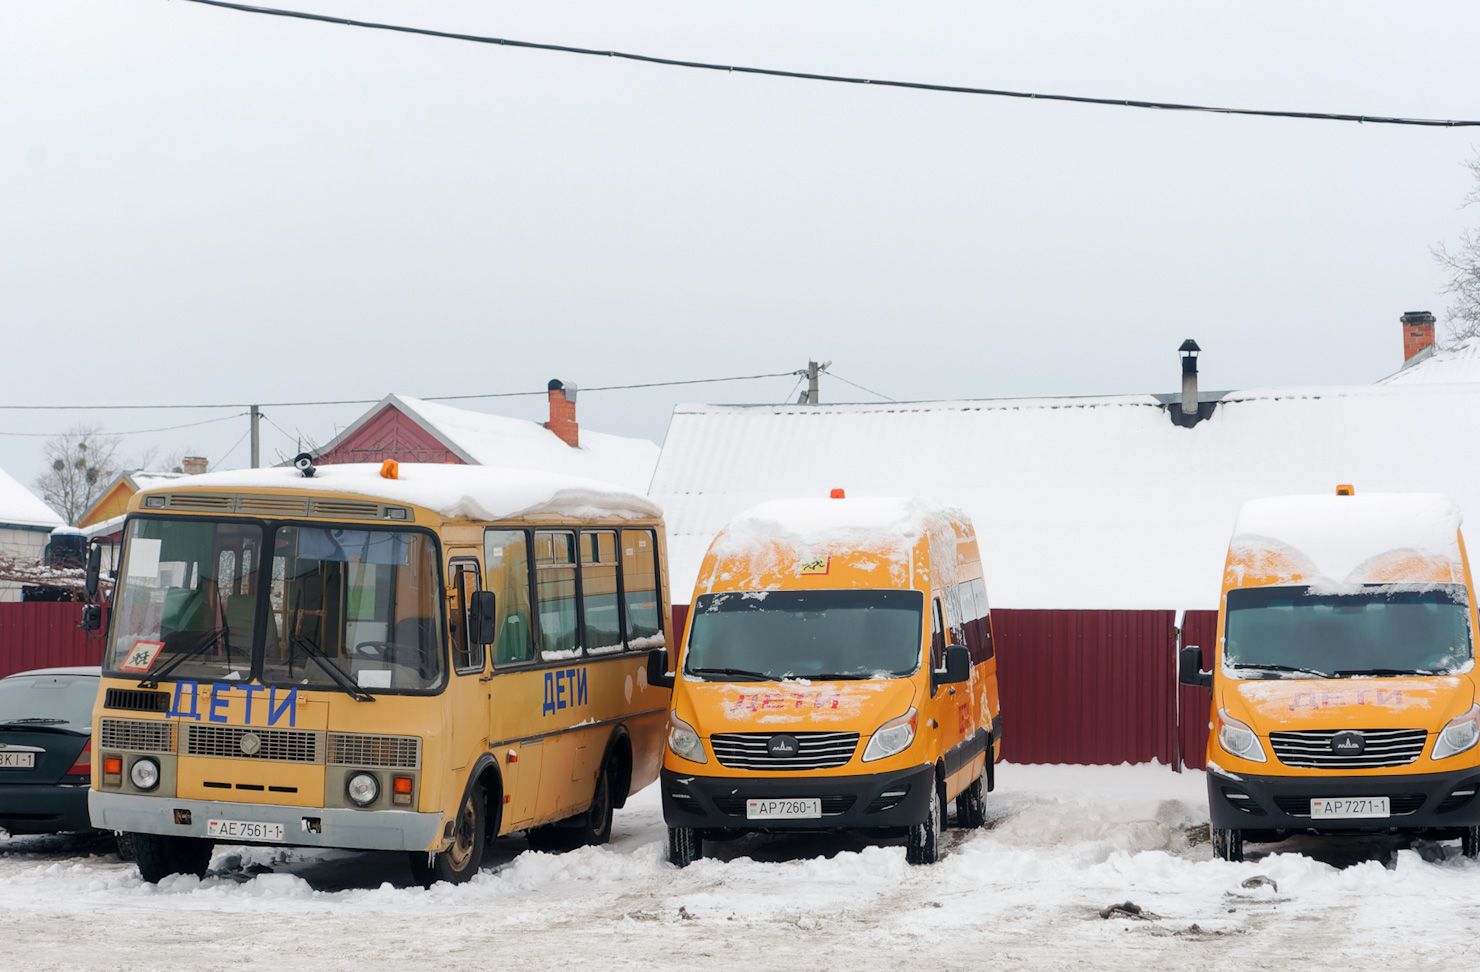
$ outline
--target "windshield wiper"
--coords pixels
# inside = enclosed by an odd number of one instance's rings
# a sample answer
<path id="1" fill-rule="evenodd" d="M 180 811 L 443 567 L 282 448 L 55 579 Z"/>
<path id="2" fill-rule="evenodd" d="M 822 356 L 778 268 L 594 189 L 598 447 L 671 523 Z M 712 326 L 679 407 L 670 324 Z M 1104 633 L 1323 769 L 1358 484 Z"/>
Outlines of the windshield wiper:
<path id="1" fill-rule="evenodd" d="M 801 676 L 792 676 L 796 678 L 806 678 L 814 680 L 866 680 L 872 678 L 872 674 L 822 673 L 820 674 Z"/>
<path id="2" fill-rule="evenodd" d="M 201 654 L 218 644 L 225 633 L 224 629 L 216 629 L 210 633 L 199 643 L 193 647 L 175 656 L 156 672 L 152 670 L 146 672 L 136 687 L 153 689 L 158 687 L 159 682 L 187 659 Z"/>
<path id="3" fill-rule="evenodd" d="M 302 648 L 305 654 L 323 669 L 340 688 L 357 701 L 375 701 L 375 697 L 358 686 L 342 671 L 332 664 L 321 650 L 301 636 L 294 635 L 290 639 L 290 645 L 296 648 Z"/>
<path id="4" fill-rule="evenodd" d="M 1331 673 L 1322 672 L 1306 668 L 1275 664 L 1252 664 L 1234 663 L 1230 666 L 1236 669 L 1248 669 L 1281 672 L 1291 672 L 1307 674 L 1319 678 L 1325 679 L 1333 677 Z"/>
<path id="5" fill-rule="evenodd" d="M 1426 670 L 1386 668 L 1374 668 L 1370 669 L 1360 669 L 1338 670 L 1332 673 L 1337 677 L 1347 677 L 1357 675 L 1388 676 L 1419 675 L 1432 676 L 1442 674 L 1436 671 Z"/>
<path id="6" fill-rule="evenodd" d="M 727 668 L 705 668 L 689 669 L 688 673 L 702 676 L 709 675 L 722 675 L 743 677 L 759 681 L 777 681 L 776 677 L 771 674 L 743 669 Z"/>

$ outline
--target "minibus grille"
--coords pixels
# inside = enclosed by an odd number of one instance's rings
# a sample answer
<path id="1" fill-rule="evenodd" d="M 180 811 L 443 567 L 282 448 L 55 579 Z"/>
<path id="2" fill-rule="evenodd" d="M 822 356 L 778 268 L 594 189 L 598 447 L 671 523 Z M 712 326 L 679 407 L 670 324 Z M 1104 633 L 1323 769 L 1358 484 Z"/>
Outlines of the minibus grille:
<path id="1" fill-rule="evenodd" d="M 859 734 L 855 732 L 797 732 L 793 733 L 732 733 L 711 735 L 711 745 L 721 765 L 730 768 L 776 771 L 800 771 L 841 767 L 849 762 L 858 746 Z M 797 739 L 797 752 L 791 755 L 773 755 L 768 751 L 770 742 L 776 735 L 786 735 Z"/>
<path id="2" fill-rule="evenodd" d="M 100 749 L 123 750 L 138 752 L 160 752 L 167 753 L 173 751 L 173 724 L 166 721 L 151 721 L 109 718 L 102 718 L 100 722 Z"/>
<path id="3" fill-rule="evenodd" d="M 330 733 L 328 737 L 328 749 L 327 762 L 331 764 L 372 767 L 417 769 L 420 764 L 420 737 L 335 733 Z"/>
<path id="4" fill-rule="evenodd" d="M 1365 747 L 1361 754 L 1339 754 L 1331 750 L 1333 737 L 1348 730 L 1314 730 L 1270 733 L 1270 742 L 1278 759 L 1287 766 L 1307 768 L 1351 769 L 1399 766 L 1414 762 L 1421 755 L 1426 739 L 1426 731 L 1422 729 L 1367 729 L 1355 731 L 1364 739 Z"/>
<path id="5" fill-rule="evenodd" d="M 242 758 L 286 762 L 313 763 L 320 762 L 320 734 L 315 732 L 247 727 L 190 725 L 185 727 L 184 753 L 188 755 Z M 257 738 L 243 745 L 243 737 L 249 734 Z"/>

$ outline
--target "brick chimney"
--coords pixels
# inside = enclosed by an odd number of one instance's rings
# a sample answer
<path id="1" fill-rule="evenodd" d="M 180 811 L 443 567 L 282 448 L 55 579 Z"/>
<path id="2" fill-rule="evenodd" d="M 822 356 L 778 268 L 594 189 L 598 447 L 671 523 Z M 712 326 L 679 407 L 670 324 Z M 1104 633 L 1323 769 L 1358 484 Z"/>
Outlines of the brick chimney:
<path id="1" fill-rule="evenodd" d="M 1410 361 L 1420 354 L 1433 348 L 1435 344 L 1435 317 L 1429 311 L 1411 311 L 1402 315 L 1400 319 L 1403 328 L 1404 356 L 1405 363 Z"/>
<path id="2" fill-rule="evenodd" d="M 548 384 L 549 409 L 550 419 L 544 426 L 573 448 L 579 448 L 579 430 L 576 418 L 576 395 L 577 389 L 575 385 L 565 386 L 560 380 L 551 380 Z"/>
<path id="3" fill-rule="evenodd" d="M 208 468 L 208 459 L 201 457 L 184 457 L 181 461 L 181 470 L 185 473 L 191 475 L 198 475 L 207 472 Z"/>

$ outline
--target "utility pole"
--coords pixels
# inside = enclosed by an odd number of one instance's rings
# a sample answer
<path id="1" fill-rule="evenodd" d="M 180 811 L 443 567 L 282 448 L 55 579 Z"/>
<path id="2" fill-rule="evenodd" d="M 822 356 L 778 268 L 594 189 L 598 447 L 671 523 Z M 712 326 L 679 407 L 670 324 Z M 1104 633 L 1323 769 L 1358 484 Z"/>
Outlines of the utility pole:
<path id="1" fill-rule="evenodd" d="M 260 407 L 254 404 L 250 410 L 250 448 L 251 468 L 260 468 Z"/>
<path id="2" fill-rule="evenodd" d="M 831 365 L 832 361 L 825 361 L 820 364 L 815 361 L 809 361 L 805 372 L 808 382 L 808 389 L 799 395 L 797 404 L 819 404 L 819 397 L 818 380 L 821 373 L 826 371 Z"/>

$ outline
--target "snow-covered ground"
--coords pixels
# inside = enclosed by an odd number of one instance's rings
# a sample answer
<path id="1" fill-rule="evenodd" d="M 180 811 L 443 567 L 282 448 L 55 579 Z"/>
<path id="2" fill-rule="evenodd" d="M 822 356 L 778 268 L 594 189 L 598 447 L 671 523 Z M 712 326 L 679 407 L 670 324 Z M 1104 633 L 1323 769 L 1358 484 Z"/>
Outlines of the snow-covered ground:
<path id="1" fill-rule="evenodd" d="M 464 887 L 413 888 L 403 856 L 219 847 L 206 880 L 176 877 L 151 887 L 101 842 L 64 838 L 0 838 L 0 968 L 33 971 L 80 969 L 460 970 L 501 968 L 676 969 L 990 968 L 1413 968 L 1473 959 L 1480 920 L 1480 865 L 1459 857 L 1457 845 L 1383 838 L 1302 840 L 1250 848 L 1252 860 L 1236 865 L 1211 859 L 1201 773 L 1177 775 L 1162 767 L 1005 766 L 985 831 L 951 834 L 948 857 L 933 867 L 908 867 L 902 846 L 874 846 L 850 837 L 758 837 L 706 847 L 715 855 L 681 871 L 668 866 L 657 789 L 651 786 L 617 813 L 612 844 L 558 855 L 528 851 L 521 840 L 502 841 L 487 854 L 483 873 Z M 1107 907 L 1127 901 L 1139 907 L 1144 917 L 1100 916 Z"/>

